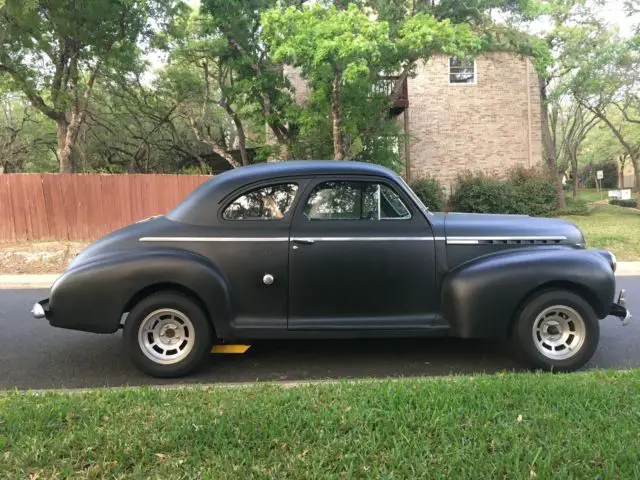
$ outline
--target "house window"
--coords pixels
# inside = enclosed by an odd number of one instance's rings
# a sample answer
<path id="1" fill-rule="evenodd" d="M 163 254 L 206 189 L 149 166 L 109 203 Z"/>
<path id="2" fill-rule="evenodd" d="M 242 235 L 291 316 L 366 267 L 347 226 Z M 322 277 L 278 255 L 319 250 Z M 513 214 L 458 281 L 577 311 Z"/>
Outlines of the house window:
<path id="1" fill-rule="evenodd" d="M 474 59 L 470 58 L 449 57 L 449 84 L 476 84 L 476 64 Z"/>

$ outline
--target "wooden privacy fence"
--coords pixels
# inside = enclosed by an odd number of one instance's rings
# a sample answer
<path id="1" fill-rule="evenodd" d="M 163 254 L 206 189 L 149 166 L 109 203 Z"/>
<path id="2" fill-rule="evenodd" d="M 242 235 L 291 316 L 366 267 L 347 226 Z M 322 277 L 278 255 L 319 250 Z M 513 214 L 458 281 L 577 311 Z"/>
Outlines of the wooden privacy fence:
<path id="1" fill-rule="evenodd" d="M 0 242 L 40 241 L 51 240 L 92 240 L 118 228 L 149 216 L 166 213 L 195 188 L 212 177 L 196 175 L 163 175 L 149 174 L 113 175 L 91 174 L 0 174 Z"/>

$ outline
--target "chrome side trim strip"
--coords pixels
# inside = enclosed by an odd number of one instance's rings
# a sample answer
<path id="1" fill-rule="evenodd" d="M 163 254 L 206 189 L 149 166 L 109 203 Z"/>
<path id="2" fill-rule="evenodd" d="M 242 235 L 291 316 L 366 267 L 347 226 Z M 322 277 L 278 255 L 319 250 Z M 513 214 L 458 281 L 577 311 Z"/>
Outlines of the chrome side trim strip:
<path id="1" fill-rule="evenodd" d="M 566 240 L 566 236 L 535 236 L 513 237 L 438 237 L 422 236 L 418 237 L 404 236 L 391 237 L 387 236 L 357 237 L 339 237 L 292 237 L 291 241 L 336 241 L 340 242 L 349 241 L 445 241 L 449 244 L 478 244 L 483 241 L 539 241 L 543 240 L 552 241 L 559 241 Z M 289 241 L 289 237 L 140 237 L 139 242 L 285 242 Z"/>
<path id="2" fill-rule="evenodd" d="M 433 241 L 435 237 L 384 237 L 379 237 L 292 237 L 292 241 L 308 242 L 337 241 L 335 242 L 360 241 Z"/>
<path id="3" fill-rule="evenodd" d="M 289 241 L 289 237 L 140 237 L 139 242 L 280 242 Z M 446 237 L 292 237 L 290 241 L 435 241 L 444 241 Z"/>
<path id="4" fill-rule="evenodd" d="M 142 237 L 138 240 L 141 242 L 285 242 L 289 241 L 289 237 Z"/>

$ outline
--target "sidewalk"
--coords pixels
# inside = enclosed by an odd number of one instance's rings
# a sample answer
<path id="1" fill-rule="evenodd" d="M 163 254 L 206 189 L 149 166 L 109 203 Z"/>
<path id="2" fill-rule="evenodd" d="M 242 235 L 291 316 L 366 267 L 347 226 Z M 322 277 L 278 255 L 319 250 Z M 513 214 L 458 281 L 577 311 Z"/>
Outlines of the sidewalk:
<path id="1" fill-rule="evenodd" d="M 60 274 L 32 274 L 4 275 L 0 274 L 0 289 L 26 289 L 49 288 Z M 616 276 L 640 276 L 640 261 L 635 261 L 631 262 L 619 262 L 617 267 Z"/>

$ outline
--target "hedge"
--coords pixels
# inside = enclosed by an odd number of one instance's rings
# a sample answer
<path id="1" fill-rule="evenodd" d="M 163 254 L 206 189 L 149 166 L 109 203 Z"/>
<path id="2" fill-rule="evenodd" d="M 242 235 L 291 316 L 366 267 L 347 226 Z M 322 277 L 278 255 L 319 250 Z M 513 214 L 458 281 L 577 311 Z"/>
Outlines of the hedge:
<path id="1" fill-rule="evenodd" d="M 423 177 L 411 182 L 410 186 L 414 192 L 429 209 L 435 211 L 442 211 L 445 206 L 445 199 L 444 190 L 438 180 L 432 177 Z"/>
<path id="2" fill-rule="evenodd" d="M 551 215 L 556 210 L 556 191 L 552 180 L 536 169 L 513 168 L 509 173 L 506 179 L 498 179 L 482 173 L 465 172 L 458 177 L 455 189 L 449 199 L 449 210 L 454 211 L 476 213 L 488 213 L 521 214 L 537 216 Z"/>
<path id="3" fill-rule="evenodd" d="M 637 208 L 637 201 L 634 199 L 611 199 L 610 201 L 609 199 L 609 204 L 618 206 L 622 207 L 633 208 Z"/>

